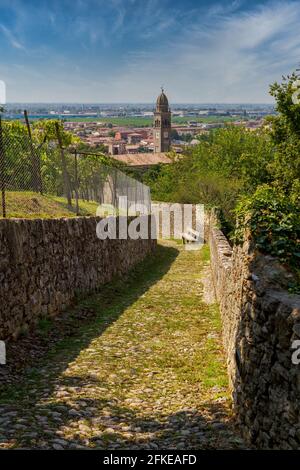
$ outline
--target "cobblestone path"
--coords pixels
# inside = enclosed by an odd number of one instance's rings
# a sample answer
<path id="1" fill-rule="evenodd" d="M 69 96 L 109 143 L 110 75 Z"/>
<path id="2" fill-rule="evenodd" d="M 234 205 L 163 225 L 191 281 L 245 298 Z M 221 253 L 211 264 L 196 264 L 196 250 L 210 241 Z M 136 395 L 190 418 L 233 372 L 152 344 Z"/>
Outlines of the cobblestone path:
<path id="1" fill-rule="evenodd" d="M 60 341 L 40 360 L 29 368 L 22 379 L 5 389 L 0 402 L 0 448 L 81 449 L 85 448 L 114 449 L 223 449 L 244 448 L 244 444 L 233 429 L 224 358 L 221 347 L 219 314 L 216 306 L 204 304 L 201 274 L 208 262 L 208 249 L 190 253 L 174 243 L 169 243 L 159 247 L 156 253 L 141 264 L 126 278 L 104 287 L 101 292 L 82 302 L 77 308 L 88 308 L 94 310 L 94 316 L 78 328 L 75 334 Z"/>

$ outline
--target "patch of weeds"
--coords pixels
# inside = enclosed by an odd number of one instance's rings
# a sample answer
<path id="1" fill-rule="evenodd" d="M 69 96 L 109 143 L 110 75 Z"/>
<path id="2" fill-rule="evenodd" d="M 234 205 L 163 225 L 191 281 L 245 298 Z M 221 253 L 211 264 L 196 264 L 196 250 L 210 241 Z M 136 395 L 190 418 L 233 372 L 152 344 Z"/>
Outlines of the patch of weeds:
<path id="1" fill-rule="evenodd" d="M 210 253 L 209 246 L 206 244 L 202 247 L 201 252 L 201 258 L 204 263 L 208 263 L 210 259 Z"/>

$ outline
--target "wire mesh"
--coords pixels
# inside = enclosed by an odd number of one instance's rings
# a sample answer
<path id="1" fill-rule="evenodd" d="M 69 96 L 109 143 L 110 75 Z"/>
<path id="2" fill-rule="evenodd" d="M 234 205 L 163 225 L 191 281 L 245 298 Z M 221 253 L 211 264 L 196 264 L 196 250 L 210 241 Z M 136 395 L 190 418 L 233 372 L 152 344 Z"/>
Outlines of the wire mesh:
<path id="1" fill-rule="evenodd" d="M 15 123 L 0 122 L 0 184 L 2 217 L 54 217 L 78 215 L 104 215 L 105 211 L 124 215 L 149 214 L 151 209 L 151 197 L 149 187 L 128 176 L 117 168 L 102 163 L 103 156 L 91 153 L 81 153 L 71 148 L 65 148 L 55 139 L 48 141 L 34 142 L 24 126 L 20 126 Z"/>

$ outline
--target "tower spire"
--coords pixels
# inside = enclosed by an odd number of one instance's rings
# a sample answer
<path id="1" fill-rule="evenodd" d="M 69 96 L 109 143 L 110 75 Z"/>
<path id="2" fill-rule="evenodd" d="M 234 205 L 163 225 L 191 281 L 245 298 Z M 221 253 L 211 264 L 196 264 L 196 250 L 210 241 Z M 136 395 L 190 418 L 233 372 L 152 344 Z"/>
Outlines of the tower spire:
<path id="1" fill-rule="evenodd" d="M 161 93 L 158 97 L 156 101 L 156 109 L 154 115 L 154 127 L 153 131 L 154 143 L 154 152 L 166 152 L 170 150 L 171 138 L 171 114 L 169 106 L 168 99 L 164 92 L 164 88 L 162 84 L 161 89 Z"/>

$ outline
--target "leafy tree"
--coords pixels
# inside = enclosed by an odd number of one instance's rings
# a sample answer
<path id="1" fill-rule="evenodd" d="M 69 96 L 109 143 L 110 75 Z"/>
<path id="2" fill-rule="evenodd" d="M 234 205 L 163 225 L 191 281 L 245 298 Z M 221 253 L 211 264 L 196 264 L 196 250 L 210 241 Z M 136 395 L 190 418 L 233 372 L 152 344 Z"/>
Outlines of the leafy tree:
<path id="1" fill-rule="evenodd" d="M 174 140 L 180 140 L 180 137 L 177 130 L 176 129 L 172 129 L 171 132 L 171 139 Z"/>
<path id="2" fill-rule="evenodd" d="M 105 155 L 107 154 L 107 146 L 106 146 L 103 144 L 98 144 L 92 147 L 92 146 L 85 142 L 81 142 L 75 146 L 79 152 L 87 152 L 91 154 L 100 154 L 98 153 Z"/>
<path id="3" fill-rule="evenodd" d="M 266 166 L 272 162 L 274 149 L 268 133 L 261 131 L 250 132 L 242 127 L 235 127 L 230 125 L 212 132 L 206 139 L 201 139 L 196 147 L 186 150 L 182 156 L 173 154 L 173 164 L 162 166 L 160 173 L 152 174 L 149 183 L 152 189 L 154 199 L 165 201 L 170 201 L 186 203 L 203 203 L 209 205 L 217 205 L 221 207 L 227 219 L 234 225 L 234 217 L 232 212 L 241 194 L 253 193 L 258 184 L 269 182 L 270 176 Z"/>
<path id="4" fill-rule="evenodd" d="M 32 190 L 32 172 L 31 149 L 27 129 L 25 125 L 18 121 L 4 121 L 2 125 L 2 135 L 5 152 L 5 157 L 6 189 L 8 190 L 12 189 L 25 190 Z"/>
<path id="5" fill-rule="evenodd" d="M 276 184 L 286 191 L 294 200 L 299 200 L 300 172 L 300 104 L 293 103 L 293 95 L 295 91 L 294 85 L 297 77 L 294 73 L 284 78 L 281 84 L 275 83 L 270 87 L 270 92 L 276 101 L 277 116 L 270 118 L 271 129 L 270 134 L 276 148 L 274 159 L 269 169 Z"/>
<path id="6" fill-rule="evenodd" d="M 187 134 L 183 134 L 180 136 L 180 140 L 182 140 L 189 143 L 190 142 L 193 140 L 193 135 L 190 133 L 185 133 Z"/>
<path id="7" fill-rule="evenodd" d="M 68 152 L 64 150 L 62 154 L 58 140 L 57 130 L 59 133 L 60 139 L 63 149 L 67 149 L 70 147 L 79 143 L 80 139 L 64 129 L 62 121 L 54 120 L 42 120 L 34 123 L 32 135 L 40 149 L 42 179 L 45 192 L 56 194 L 60 196 L 64 194 L 68 196 L 69 204 L 74 185 L 70 179 L 74 166 L 74 157 Z M 64 156 L 64 161 L 61 160 Z"/>
<path id="8" fill-rule="evenodd" d="M 278 114 L 274 117 L 269 118 L 270 129 L 269 134 L 274 147 L 273 158 L 266 166 L 270 180 L 268 185 L 260 185 L 250 198 L 242 198 L 236 209 L 236 213 L 239 223 L 235 233 L 236 238 L 239 239 L 245 226 L 249 228 L 252 237 L 257 247 L 262 251 L 277 257 L 297 271 L 300 280 L 299 268 L 300 254 L 300 105 L 292 99 L 295 89 L 294 83 L 297 77 L 293 74 L 284 78 L 281 84 L 275 83 L 270 87 L 270 94 L 275 97 Z"/>

